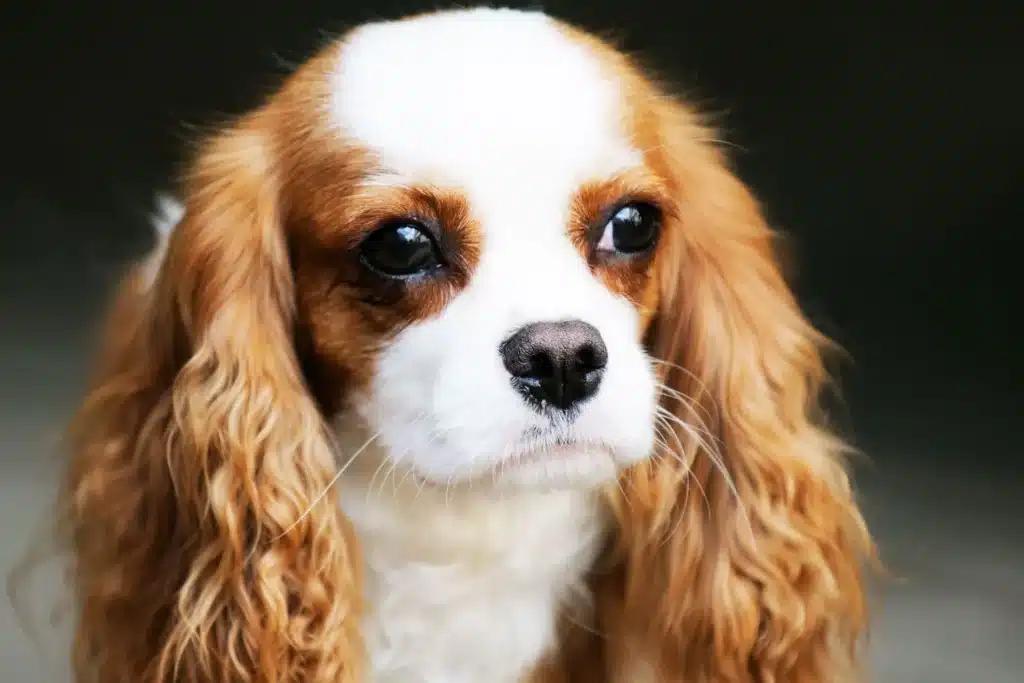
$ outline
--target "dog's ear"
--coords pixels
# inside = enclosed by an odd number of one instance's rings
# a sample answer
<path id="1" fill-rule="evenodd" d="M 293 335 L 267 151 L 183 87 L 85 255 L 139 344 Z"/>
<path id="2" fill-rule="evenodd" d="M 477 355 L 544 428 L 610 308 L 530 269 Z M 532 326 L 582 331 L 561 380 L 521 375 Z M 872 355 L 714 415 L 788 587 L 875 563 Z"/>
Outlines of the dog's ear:
<path id="1" fill-rule="evenodd" d="M 624 586 L 619 616 L 660 673 L 657 681 L 839 683 L 857 680 L 856 646 L 866 622 L 860 561 L 873 552 L 866 528 L 852 496 L 840 442 L 823 428 L 815 405 L 826 376 L 821 354 L 829 345 L 802 314 L 778 267 L 774 239 L 755 200 L 710 142 L 715 137 L 681 106 L 662 100 L 658 104 L 660 154 L 679 201 L 679 217 L 669 225 L 659 262 L 659 305 L 648 344 L 662 373 L 661 440 L 667 447 L 649 462 L 627 473 L 617 505 Z"/>
<path id="2" fill-rule="evenodd" d="M 280 683 L 334 683 L 358 680 L 360 668 L 358 557 L 347 525 L 328 490 L 335 465 L 325 426 L 303 382 L 292 341 L 293 291 L 274 151 L 258 114 L 214 137 L 202 150 L 186 185 L 184 218 L 170 236 L 156 273 L 141 269 L 127 278 L 110 322 L 99 375 L 74 425 L 72 460 L 63 489 L 67 530 L 73 553 L 72 578 L 81 609 L 74 655 L 78 681 Z"/>

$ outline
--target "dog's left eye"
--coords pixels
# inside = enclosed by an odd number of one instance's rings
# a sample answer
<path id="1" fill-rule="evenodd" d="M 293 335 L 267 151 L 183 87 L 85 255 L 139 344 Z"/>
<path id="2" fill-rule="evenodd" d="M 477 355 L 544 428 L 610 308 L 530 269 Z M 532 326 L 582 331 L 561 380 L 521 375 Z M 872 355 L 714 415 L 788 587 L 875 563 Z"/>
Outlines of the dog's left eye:
<path id="1" fill-rule="evenodd" d="M 657 208 L 649 204 L 641 203 L 631 203 L 620 206 L 604 225 L 597 247 L 597 251 L 614 252 L 626 255 L 638 254 L 649 250 L 657 239 L 660 228 L 660 214 Z"/>
<path id="2" fill-rule="evenodd" d="M 428 272 L 443 266 L 440 250 L 434 238 L 425 227 L 416 223 L 406 221 L 386 225 L 372 232 L 361 244 L 360 255 L 363 262 L 371 269 L 385 276 L 400 278 Z"/>

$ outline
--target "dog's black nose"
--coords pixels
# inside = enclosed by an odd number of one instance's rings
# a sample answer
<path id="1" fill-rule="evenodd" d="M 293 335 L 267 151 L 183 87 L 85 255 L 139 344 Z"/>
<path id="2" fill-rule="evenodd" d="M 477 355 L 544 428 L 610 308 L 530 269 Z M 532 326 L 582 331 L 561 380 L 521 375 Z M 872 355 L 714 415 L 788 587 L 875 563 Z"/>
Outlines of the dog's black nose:
<path id="1" fill-rule="evenodd" d="M 607 349 L 598 329 L 580 320 L 557 322 L 542 322 L 525 325 L 500 345 L 499 350 L 505 367 L 512 376 L 513 386 L 526 398 L 540 408 L 548 406 L 564 410 L 568 410 L 594 395 L 598 389 L 607 360 Z"/>

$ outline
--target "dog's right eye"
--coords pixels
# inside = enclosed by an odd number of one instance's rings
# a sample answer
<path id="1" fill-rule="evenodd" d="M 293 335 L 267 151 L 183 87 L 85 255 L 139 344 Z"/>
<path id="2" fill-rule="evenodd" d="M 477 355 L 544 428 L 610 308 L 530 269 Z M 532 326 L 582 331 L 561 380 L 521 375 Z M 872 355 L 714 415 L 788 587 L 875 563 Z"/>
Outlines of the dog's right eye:
<path id="1" fill-rule="evenodd" d="M 401 221 L 380 227 L 365 238 L 360 247 L 360 258 L 367 267 L 382 275 L 394 278 L 403 278 L 429 273 L 443 266 L 443 261 L 439 247 L 428 229 L 417 223 L 409 221 Z"/>

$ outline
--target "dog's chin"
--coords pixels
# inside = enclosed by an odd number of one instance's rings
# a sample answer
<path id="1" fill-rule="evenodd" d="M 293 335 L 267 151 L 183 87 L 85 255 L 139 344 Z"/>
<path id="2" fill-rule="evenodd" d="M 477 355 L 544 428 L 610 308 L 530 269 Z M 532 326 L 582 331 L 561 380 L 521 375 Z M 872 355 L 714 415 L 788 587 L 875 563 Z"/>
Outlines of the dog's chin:
<path id="1" fill-rule="evenodd" d="M 450 493 L 464 490 L 482 493 L 493 491 L 503 495 L 507 493 L 570 490 L 593 490 L 615 481 L 622 468 L 611 449 L 601 446 L 571 444 L 511 450 L 485 467 L 480 465 L 451 475 L 421 472 L 413 466 L 411 474 L 420 487 L 443 488 Z"/>

